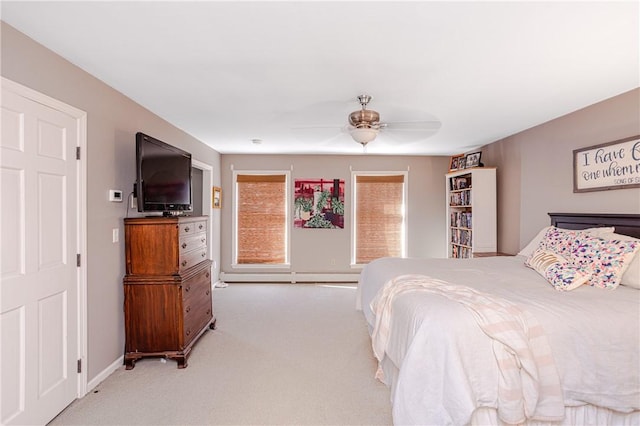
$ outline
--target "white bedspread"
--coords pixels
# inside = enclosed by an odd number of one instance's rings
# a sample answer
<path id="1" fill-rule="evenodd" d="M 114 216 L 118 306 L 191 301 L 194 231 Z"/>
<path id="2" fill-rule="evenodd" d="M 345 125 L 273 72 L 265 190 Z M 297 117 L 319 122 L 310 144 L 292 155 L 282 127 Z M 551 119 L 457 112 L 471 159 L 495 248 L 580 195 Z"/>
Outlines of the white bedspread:
<path id="1" fill-rule="evenodd" d="M 555 366 L 545 334 L 537 319 L 517 305 L 506 300 L 486 293 L 479 292 L 467 286 L 455 285 L 423 275 L 402 275 L 387 282 L 372 303 L 372 308 L 376 315 L 376 322 L 372 336 L 373 349 L 378 360 L 382 361 L 389 339 L 389 329 L 393 301 L 400 294 L 417 291 L 441 296 L 465 306 L 473 315 L 478 326 L 492 341 L 492 346 L 499 374 L 498 379 L 498 413 L 501 420 L 509 424 L 519 424 L 531 419 L 550 421 L 562 420 L 564 416 L 564 408 L 559 380 Z"/>
<path id="2" fill-rule="evenodd" d="M 363 270 L 358 291 L 359 302 L 372 331 L 375 324 L 375 315 L 368 306 L 384 283 L 395 276 L 411 273 L 425 274 L 451 283 L 464 285 L 504 298 L 522 306 L 539 320 L 546 333 L 560 378 L 565 406 L 574 407 L 590 404 L 624 413 L 640 409 L 640 325 L 640 291 L 624 287 L 611 291 L 585 287 L 569 292 L 557 292 L 534 271 L 524 266 L 522 257 L 496 257 L 465 260 L 439 259 L 382 259 L 372 262 Z M 499 374 L 491 342 L 477 325 L 470 312 L 458 303 L 438 295 L 419 293 L 399 294 L 394 303 L 394 315 L 389 327 L 389 344 L 385 354 L 387 365 L 392 364 L 398 371 L 387 378 L 392 390 L 393 415 L 395 424 L 468 424 L 475 411 L 482 407 L 496 408 L 498 404 L 497 385 Z"/>

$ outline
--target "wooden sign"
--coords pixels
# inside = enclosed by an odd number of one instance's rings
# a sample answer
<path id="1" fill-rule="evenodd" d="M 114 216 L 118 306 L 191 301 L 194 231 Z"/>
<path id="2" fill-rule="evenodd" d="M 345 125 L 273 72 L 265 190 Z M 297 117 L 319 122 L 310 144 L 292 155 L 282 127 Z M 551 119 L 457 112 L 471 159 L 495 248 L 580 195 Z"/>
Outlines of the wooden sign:
<path id="1" fill-rule="evenodd" d="M 640 187 L 640 135 L 628 138 L 585 148 L 573 150 L 574 192 L 583 192 L 633 188 Z"/>

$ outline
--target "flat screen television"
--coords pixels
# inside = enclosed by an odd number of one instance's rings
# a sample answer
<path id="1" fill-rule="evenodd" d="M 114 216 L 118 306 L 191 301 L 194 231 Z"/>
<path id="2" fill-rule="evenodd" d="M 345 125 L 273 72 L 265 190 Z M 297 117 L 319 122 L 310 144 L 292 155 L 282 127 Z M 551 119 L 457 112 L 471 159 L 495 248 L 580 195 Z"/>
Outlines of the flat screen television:
<path id="1" fill-rule="evenodd" d="M 136 157 L 137 171 L 136 190 L 138 212 L 162 212 L 164 216 L 176 215 L 192 209 L 191 179 L 192 161 L 191 154 L 169 144 L 139 132 L 136 135 Z"/>

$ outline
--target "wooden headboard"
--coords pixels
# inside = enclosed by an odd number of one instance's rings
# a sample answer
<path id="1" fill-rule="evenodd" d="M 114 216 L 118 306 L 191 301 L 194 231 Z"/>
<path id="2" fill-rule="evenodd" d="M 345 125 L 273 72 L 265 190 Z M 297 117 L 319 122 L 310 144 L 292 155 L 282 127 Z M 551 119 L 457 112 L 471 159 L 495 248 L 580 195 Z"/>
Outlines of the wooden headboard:
<path id="1" fill-rule="evenodd" d="M 615 227 L 615 232 L 637 238 L 640 238 L 640 214 L 601 214 L 573 213 L 548 213 L 551 219 L 551 225 L 561 228 L 568 229 L 582 229 L 594 227 Z"/>

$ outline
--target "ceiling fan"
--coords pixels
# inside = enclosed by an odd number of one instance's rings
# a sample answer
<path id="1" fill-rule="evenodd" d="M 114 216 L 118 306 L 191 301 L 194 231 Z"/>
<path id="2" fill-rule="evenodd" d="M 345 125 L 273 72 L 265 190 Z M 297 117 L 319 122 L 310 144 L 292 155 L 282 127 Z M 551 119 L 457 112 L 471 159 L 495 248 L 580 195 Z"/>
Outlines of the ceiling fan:
<path id="1" fill-rule="evenodd" d="M 354 140 L 364 147 L 376 138 L 380 132 L 399 134 L 404 133 L 406 141 L 408 133 L 408 139 L 423 139 L 433 135 L 438 131 L 441 126 L 440 122 L 436 120 L 422 121 L 407 121 L 385 122 L 380 122 L 380 114 L 376 111 L 367 108 L 368 103 L 371 101 L 372 97 L 368 95 L 364 94 L 358 96 L 358 100 L 361 106 L 361 109 L 350 113 L 348 119 L 349 125 L 346 129 Z"/>
<path id="2" fill-rule="evenodd" d="M 287 119 L 290 123 L 290 129 L 298 140 L 302 141 L 317 142 L 321 139 L 324 144 L 334 145 L 338 142 L 342 146 L 347 137 L 363 146 L 365 152 L 369 143 L 376 139 L 379 144 L 379 148 L 385 149 L 400 144 L 410 144 L 420 142 L 435 134 L 441 127 L 441 122 L 432 115 L 420 110 L 398 107 L 388 103 L 383 106 L 384 113 L 388 120 L 381 121 L 379 112 L 366 108 L 373 97 L 364 94 L 357 97 L 361 107 L 358 111 L 349 112 L 352 108 L 342 102 L 324 102 L 313 104 L 307 107 L 290 112 Z"/>

